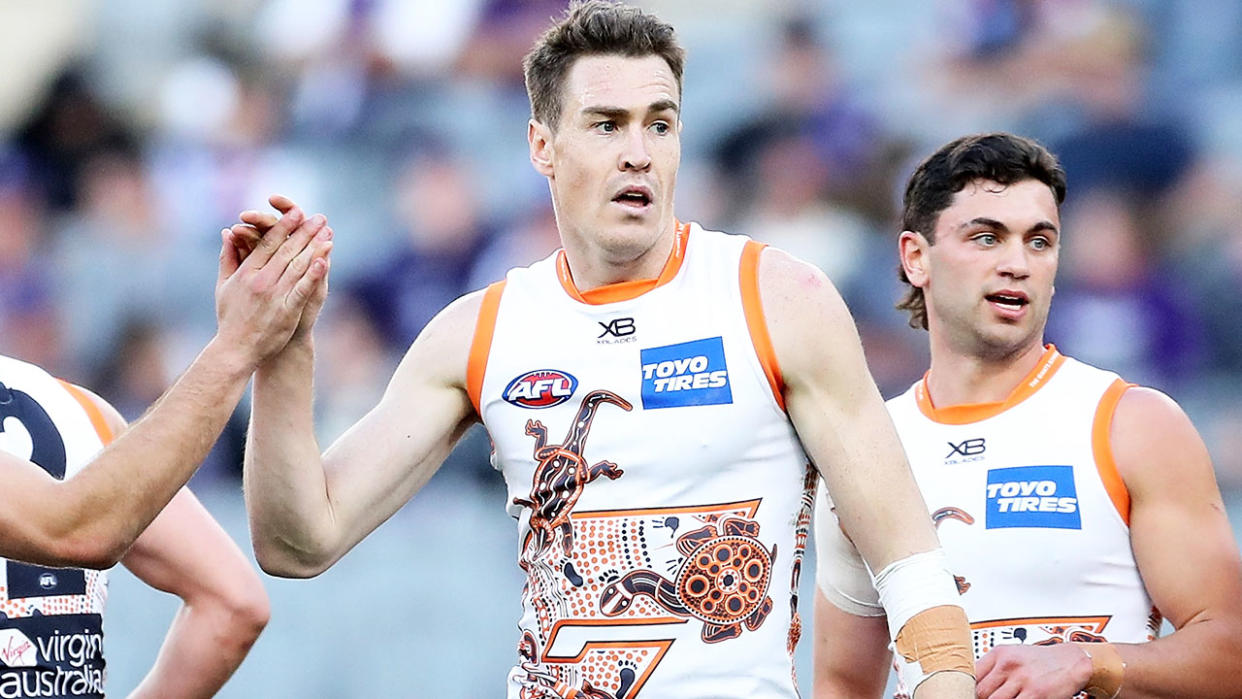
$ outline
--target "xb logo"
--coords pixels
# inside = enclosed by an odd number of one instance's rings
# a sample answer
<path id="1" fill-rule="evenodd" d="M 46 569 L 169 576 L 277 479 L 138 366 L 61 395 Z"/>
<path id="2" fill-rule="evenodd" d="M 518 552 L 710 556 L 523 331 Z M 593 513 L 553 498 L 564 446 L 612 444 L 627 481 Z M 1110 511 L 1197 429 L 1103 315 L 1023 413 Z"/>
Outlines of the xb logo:
<path id="1" fill-rule="evenodd" d="M 972 456 L 984 453 L 986 449 L 984 437 L 965 440 L 957 444 L 947 442 L 951 448 L 950 454 L 946 455 L 945 459 L 953 458 L 955 455 L 966 456 Z"/>
<path id="2" fill-rule="evenodd" d="M 603 328 L 603 332 L 597 336 L 597 339 L 610 336 L 619 338 L 628 336 L 634 334 L 636 329 L 633 317 L 621 317 L 613 320 L 607 323 L 601 322 L 596 322 Z"/>

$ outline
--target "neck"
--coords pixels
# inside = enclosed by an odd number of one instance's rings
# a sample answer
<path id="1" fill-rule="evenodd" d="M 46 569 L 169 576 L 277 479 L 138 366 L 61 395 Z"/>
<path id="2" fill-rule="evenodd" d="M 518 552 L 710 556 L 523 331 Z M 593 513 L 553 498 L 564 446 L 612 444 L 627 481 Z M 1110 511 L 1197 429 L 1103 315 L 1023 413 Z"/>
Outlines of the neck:
<path id="1" fill-rule="evenodd" d="M 1002 402 L 1009 396 L 1022 379 L 1034 369 L 1045 351 L 1042 342 L 1035 342 L 1024 348 L 1004 357 L 998 358 L 985 357 L 951 348 L 933 338 L 931 345 L 931 365 L 927 378 L 927 388 L 932 401 L 938 408 L 958 405 Z"/>
<path id="2" fill-rule="evenodd" d="M 574 284 L 579 291 L 584 292 L 608 285 L 626 282 L 655 279 L 659 277 L 674 248 L 676 237 L 676 225 L 674 221 L 663 228 L 664 232 L 647 248 L 625 247 L 621 249 L 611 249 L 606 245 L 581 237 L 571 241 L 571 236 L 563 236 L 564 253 Z"/>

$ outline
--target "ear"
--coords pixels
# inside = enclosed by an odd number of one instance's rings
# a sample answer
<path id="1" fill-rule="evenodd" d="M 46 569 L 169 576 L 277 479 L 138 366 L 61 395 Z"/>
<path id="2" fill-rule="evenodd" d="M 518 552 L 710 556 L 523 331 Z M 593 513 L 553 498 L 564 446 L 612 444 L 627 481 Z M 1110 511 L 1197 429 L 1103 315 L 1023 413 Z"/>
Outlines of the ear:
<path id="1" fill-rule="evenodd" d="M 914 287 L 922 288 L 927 285 L 929 278 L 927 267 L 927 257 L 930 244 L 922 234 L 914 231 L 903 231 L 899 238 L 898 245 L 901 264 L 907 278 Z"/>
<path id="2" fill-rule="evenodd" d="M 536 171 L 540 174 L 550 178 L 554 176 L 552 136 L 551 130 L 545 125 L 531 118 L 528 124 L 528 141 L 530 153 L 530 159 Z"/>

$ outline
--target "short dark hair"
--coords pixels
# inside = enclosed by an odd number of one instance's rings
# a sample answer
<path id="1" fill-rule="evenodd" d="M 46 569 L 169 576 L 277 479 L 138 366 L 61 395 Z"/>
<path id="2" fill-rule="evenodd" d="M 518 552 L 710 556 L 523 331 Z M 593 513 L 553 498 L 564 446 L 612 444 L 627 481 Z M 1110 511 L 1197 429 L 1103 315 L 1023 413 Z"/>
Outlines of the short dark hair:
<path id="1" fill-rule="evenodd" d="M 1051 189 L 1058 205 L 1064 201 L 1066 190 L 1066 176 L 1056 157 L 1043 146 L 1034 140 L 1003 132 L 965 136 L 946 144 L 921 163 L 913 173 L 905 189 L 901 224 L 902 230 L 921 233 L 931 245 L 935 243 L 935 229 L 940 213 L 951 205 L 955 195 L 971 183 L 980 180 L 989 180 L 1005 186 L 1032 179 L 1043 183 Z M 923 289 L 911 285 L 896 308 L 910 312 L 910 327 L 927 329 L 928 323 Z M 911 284 L 900 264 L 897 271 L 902 282 Z"/>
<path id="2" fill-rule="evenodd" d="M 544 32 L 523 60 L 525 81 L 534 119 L 556 130 L 560 116 L 565 78 L 575 61 L 582 56 L 599 55 L 620 55 L 630 57 L 660 56 L 668 64 L 676 80 L 679 97 L 681 92 L 685 52 L 678 42 L 672 26 L 637 8 L 602 0 L 574 1 L 569 6 L 563 18 Z"/>

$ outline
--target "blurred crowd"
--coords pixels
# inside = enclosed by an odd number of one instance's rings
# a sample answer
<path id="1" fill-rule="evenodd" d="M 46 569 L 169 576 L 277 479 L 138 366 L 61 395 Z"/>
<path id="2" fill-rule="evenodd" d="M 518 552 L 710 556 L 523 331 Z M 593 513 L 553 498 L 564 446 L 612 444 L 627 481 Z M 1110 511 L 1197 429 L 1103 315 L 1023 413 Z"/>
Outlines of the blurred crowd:
<path id="1" fill-rule="evenodd" d="M 329 442 L 375 402 L 404 350 L 431 316 L 451 300 L 559 247 L 545 182 L 530 168 L 524 136 L 529 115 L 519 60 L 565 0 L 183 0 L 169 4 L 130 0 L 17 1 L 0 4 L 0 57 L 11 67 L 0 90 L 0 353 L 22 357 L 97 390 L 132 419 L 157 397 L 214 329 L 212 297 L 220 229 L 276 191 L 327 215 L 337 233 L 331 298 L 317 332 L 317 418 L 322 441 Z M 1242 234 L 1242 120 L 1242 4 L 1232 0 L 924 0 L 842 1 L 653 0 L 639 3 L 675 23 L 688 49 L 678 216 L 773 243 L 821 266 L 841 289 L 859 323 L 871 367 L 886 397 L 906 388 L 926 367 L 925 339 L 892 307 L 899 295 L 894 251 L 900 188 L 915 162 L 945 141 L 965 133 L 1003 129 L 1040 139 L 1062 158 L 1071 191 L 1062 212 L 1065 245 L 1048 336 L 1062 351 L 1174 395 L 1190 412 L 1208 440 L 1224 486 L 1242 487 Z M 452 477 L 488 490 L 498 485 L 486 462 L 486 440 L 475 434 L 453 458 Z M 236 479 L 246 414 L 243 404 L 200 479 Z"/>

